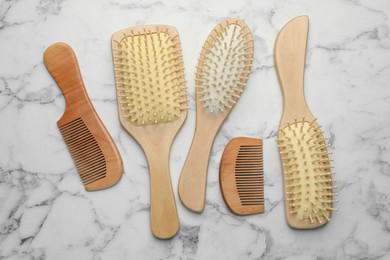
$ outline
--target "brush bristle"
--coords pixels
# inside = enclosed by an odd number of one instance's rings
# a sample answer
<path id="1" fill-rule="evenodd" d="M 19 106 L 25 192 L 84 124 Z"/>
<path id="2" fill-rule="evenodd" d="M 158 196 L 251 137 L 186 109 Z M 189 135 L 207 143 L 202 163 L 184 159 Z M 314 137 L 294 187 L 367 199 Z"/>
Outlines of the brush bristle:
<path id="1" fill-rule="evenodd" d="M 251 34 L 248 28 L 240 20 L 226 20 L 217 25 L 211 33 L 205 43 L 202 50 L 197 71 L 196 81 L 198 90 L 198 96 L 205 110 L 212 114 L 216 114 L 232 108 L 240 96 L 247 81 L 253 61 L 253 42 Z"/>
<path id="2" fill-rule="evenodd" d="M 331 170 L 333 166 L 331 166 L 326 141 L 323 136 L 323 133 L 315 120 L 310 122 L 303 120 L 296 120 L 283 129 L 280 130 L 279 135 L 278 144 L 283 164 L 283 168 L 285 180 L 285 188 L 286 200 L 288 205 L 289 213 L 294 214 L 299 221 L 308 221 L 312 223 L 316 222 L 323 223 L 330 220 L 330 211 L 336 210 L 332 205 L 337 194 L 333 193 L 335 188 L 333 185 L 335 181 L 332 177 L 333 172 Z"/>
<path id="3" fill-rule="evenodd" d="M 118 101 L 120 109 L 125 117 L 131 123 L 138 126 L 143 125 L 149 125 L 172 122 L 180 118 L 183 110 L 187 109 L 187 95 L 186 91 L 183 64 L 181 52 L 180 42 L 177 34 L 173 35 L 168 29 L 162 30 L 156 26 L 153 30 L 139 29 L 132 30 L 127 34 L 123 34 L 123 38 L 119 41 L 116 41 L 116 48 L 113 49 Z"/>

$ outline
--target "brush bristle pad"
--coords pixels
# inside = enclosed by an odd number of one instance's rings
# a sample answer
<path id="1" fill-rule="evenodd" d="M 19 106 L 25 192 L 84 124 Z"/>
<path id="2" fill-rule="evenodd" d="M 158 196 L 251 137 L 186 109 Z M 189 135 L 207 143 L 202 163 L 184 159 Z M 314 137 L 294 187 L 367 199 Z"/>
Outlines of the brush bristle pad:
<path id="1" fill-rule="evenodd" d="M 241 94 L 248 78 L 252 64 L 253 56 L 253 42 L 251 34 L 249 30 L 244 23 L 238 20 L 226 20 L 215 27 L 204 44 L 200 58 L 197 73 L 198 96 L 205 110 L 212 114 L 216 114 L 232 108 Z"/>
<path id="2" fill-rule="evenodd" d="M 123 33 L 123 38 L 116 42 L 117 46 L 114 50 L 114 61 L 117 84 L 117 93 L 119 106 L 123 113 L 125 118 L 131 123 L 137 126 L 158 124 L 172 122 L 180 118 L 182 110 L 186 109 L 186 93 L 183 64 L 180 43 L 178 35 L 174 35 L 168 30 L 161 31 L 157 26 L 150 30 L 129 30 L 130 34 Z"/>
<path id="3" fill-rule="evenodd" d="M 335 179 L 331 177 L 333 173 L 331 168 L 326 141 L 323 137 L 323 133 L 315 121 L 309 122 L 304 120 L 300 121 L 295 120 L 295 122 L 280 130 L 278 143 L 283 164 L 286 201 L 289 210 L 288 214 L 294 214 L 298 221 L 308 221 L 313 224 L 316 221 L 323 223 L 330 220 L 330 211 L 335 210 L 331 205 L 336 201 L 332 199 L 338 194 L 333 193 Z"/>

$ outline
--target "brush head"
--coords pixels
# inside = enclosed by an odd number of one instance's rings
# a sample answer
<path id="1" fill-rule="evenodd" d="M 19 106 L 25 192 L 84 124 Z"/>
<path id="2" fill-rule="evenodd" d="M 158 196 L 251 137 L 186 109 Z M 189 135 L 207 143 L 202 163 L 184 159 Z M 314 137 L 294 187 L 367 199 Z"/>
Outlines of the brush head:
<path id="1" fill-rule="evenodd" d="M 223 153 L 220 166 L 220 185 L 222 194 L 226 204 L 231 211 L 238 215 L 245 215 L 263 213 L 264 211 L 264 186 L 263 163 L 263 144 L 261 139 L 248 138 L 244 137 L 239 137 L 231 140 L 226 147 Z"/>
<path id="2" fill-rule="evenodd" d="M 187 108 L 187 97 L 185 77 L 182 57 L 179 37 L 175 28 L 168 26 L 146 26 L 130 28 L 116 33 L 113 37 L 113 53 L 118 102 L 120 113 L 131 125 L 138 126 L 153 125 L 173 122 L 185 115 Z"/>
<path id="3" fill-rule="evenodd" d="M 197 98 L 205 110 L 211 114 L 217 115 L 232 108 L 240 96 L 246 84 L 249 75 L 253 60 L 253 41 L 251 33 L 247 26 L 241 20 L 233 19 L 228 19 L 218 24 L 209 35 L 204 45 L 200 56 L 196 74 Z"/>
<path id="4" fill-rule="evenodd" d="M 286 201 L 286 209 L 296 224 L 288 223 L 293 227 L 300 228 L 300 225 L 307 226 L 321 226 L 330 220 L 331 211 L 336 210 L 333 207 L 334 198 L 337 194 L 332 191 L 336 188 L 333 185 L 335 181 L 332 177 L 332 166 L 330 164 L 329 154 L 327 150 L 328 146 L 319 125 L 314 121 L 309 122 L 304 119 L 296 120 L 282 129 L 280 129 L 278 143 L 283 165 Z"/>

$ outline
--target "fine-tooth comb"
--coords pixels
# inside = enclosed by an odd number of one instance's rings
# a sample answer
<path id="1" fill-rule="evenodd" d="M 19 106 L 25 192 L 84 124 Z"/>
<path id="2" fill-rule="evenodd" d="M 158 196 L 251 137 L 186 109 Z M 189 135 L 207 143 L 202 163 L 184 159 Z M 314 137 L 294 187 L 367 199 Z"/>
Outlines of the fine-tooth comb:
<path id="1" fill-rule="evenodd" d="M 44 62 L 49 72 L 55 80 L 62 91 L 66 102 L 66 106 L 65 113 L 57 123 L 58 126 L 77 168 L 86 190 L 90 191 L 102 189 L 109 187 L 117 183 L 121 178 L 123 171 L 122 160 L 118 150 L 114 142 L 98 116 L 89 98 L 83 83 L 76 57 L 71 47 L 64 43 L 55 43 L 46 49 L 44 56 Z"/>
<path id="2" fill-rule="evenodd" d="M 293 19 L 283 27 L 278 36 L 275 45 L 275 63 L 284 101 L 284 109 L 279 128 L 278 140 L 277 140 L 281 158 L 284 180 L 285 209 L 287 222 L 290 227 L 297 229 L 311 229 L 325 225 L 330 219 L 331 211 L 336 210 L 332 205 L 337 194 L 333 192 L 336 187 L 332 184 L 336 181 L 331 177 L 333 173 L 331 168 L 327 144 L 320 127 L 308 107 L 304 95 L 304 71 L 308 30 L 308 16 L 301 16 Z"/>
<path id="3" fill-rule="evenodd" d="M 221 159 L 220 168 L 220 187 L 225 202 L 230 210 L 237 215 L 247 215 L 260 213 L 264 213 L 264 192 L 263 157 L 263 152 L 262 150 L 263 144 L 261 139 L 248 138 L 244 137 L 239 137 L 231 140 L 226 146 Z"/>
<path id="4" fill-rule="evenodd" d="M 120 121 L 125 129 L 135 138 L 142 147 L 148 160 L 150 172 L 150 187 L 151 193 L 150 206 L 151 216 L 150 220 L 153 234 L 157 237 L 163 239 L 171 238 L 177 233 L 179 226 L 177 211 L 169 171 L 169 156 L 172 142 L 186 118 L 187 112 L 187 95 L 185 77 L 179 37 L 177 30 L 173 26 L 156 25 L 152 26 L 140 26 L 122 30 L 114 34 L 112 38 L 112 46 Z"/>
<path id="5" fill-rule="evenodd" d="M 200 56 L 196 74 L 196 110 L 197 114 L 195 135 L 181 174 L 178 188 L 180 199 L 187 208 L 195 212 L 199 213 L 203 211 L 205 203 L 206 181 L 210 154 L 213 142 L 219 129 L 240 96 L 246 84 L 249 75 L 253 60 L 253 40 L 249 29 L 241 20 L 235 19 L 227 19 L 218 24 L 209 35 L 203 46 Z"/>

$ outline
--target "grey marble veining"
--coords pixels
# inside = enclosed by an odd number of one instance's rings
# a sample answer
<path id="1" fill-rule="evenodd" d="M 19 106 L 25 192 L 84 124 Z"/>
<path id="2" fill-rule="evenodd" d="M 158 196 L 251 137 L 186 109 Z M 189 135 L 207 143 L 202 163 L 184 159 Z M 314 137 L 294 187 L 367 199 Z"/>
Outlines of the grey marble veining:
<path id="1" fill-rule="evenodd" d="M 193 1 L 137 1 L 111 0 L 107 1 L 43 0 L 6 0 L 0 2 L 0 259 L 288 259 L 390 259 L 390 4 L 387 0 L 273 1 Z M 118 120 L 110 42 L 111 35 L 118 30 L 132 26 L 157 23 L 175 25 L 180 33 L 190 98 L 188 118 L 173 144 L 170 164 L 181 226 L 179 233 L 172 240 L 160 241 L 151 235 L 149 223 L 149 179 L 147 162 L 139 146 L 121 127 Z M 284 216 L 281 173 L 275 137 L 282 110 L 282 98 L 273 64 L 273 46 L 278 31 L 290 19 L 303 13 L 311 17 L 305 79 L 307 100 L 312 111 L 318 118 L 331 142 L 339 196 L 338 210 L 325 228 L 309 231 L 296 231 L 287 227 Z M 176 197 L 178 178 L 192 139 L 195 124 L 194 73 L 199 51 L 209 32 L 221 19 L 234 16 L 245 21 L 253 33 L 255 48 L 254 66 L 245 92 L 225 123 L 215 141 L 210 161 L 205 212 L 200 215 L 187 211 Z M 45 69 L 42 59 L 45 48 L 56 41 L 65 41 L 73 47 L 78 58 L 86 87 L 96 109 L 117 144 L 123 158 L 125 170 L 122 180 L 114 188 L 90 193 L 85 191 L 56 124 L 63 112 L 65 104 L 61 92 Z M 266 212 L 261 215 L 239 218 L 228 211 L 219 190 L 218 169 L 222 151 L 229 140 L 238 135 L 264 138 Z"/>

